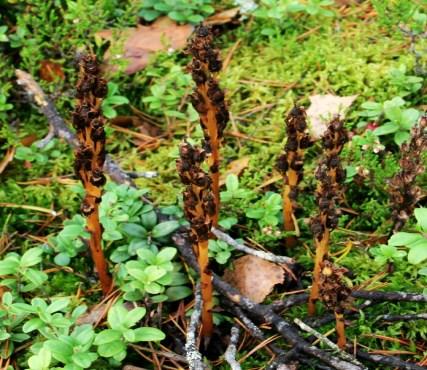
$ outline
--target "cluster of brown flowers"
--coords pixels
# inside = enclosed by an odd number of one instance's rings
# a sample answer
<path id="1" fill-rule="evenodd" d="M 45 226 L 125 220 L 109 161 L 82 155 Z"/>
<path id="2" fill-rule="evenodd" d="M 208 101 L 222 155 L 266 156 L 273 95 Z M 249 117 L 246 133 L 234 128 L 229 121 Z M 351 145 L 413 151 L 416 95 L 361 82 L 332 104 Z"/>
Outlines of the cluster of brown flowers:
<path id="1" fill-rule="evenodd" d="M 296 201 L 298 193 L 298 183 L 302 180 L 303 174 L 304 154 L 304 150 L 312 145 L 312 141 L 307 131 L 306 114 L 304 108 L 295 106 L 286 118 L 286 123 L 287 141 L 283 153 L 278 157 L 277 164 L 277 168 L 282 175 L 284 180 L 283 193 L 283 215 L 285 231 L 295 231 L 294 218 L 294 212 L 297 206 Z M 295 244 L 295 238 L 291 237 L 287 237 L 285 241 L 287 247 Z"/>
<path id="2" fill-rule="evenodd" d="M 338 338 L 338 346 L 341 348 L 345 348 L 346 344 L 344 313 L 345 309 L 349 309 L 351 306 L 352 300 L 351 296 L 352 290 L 344 281 L 344 276 L 348 271 L 346 268 L 334 266 L 329 260 L 324 260 L 321 265 L 321 271 L 319 284 L 320 286 L 320 296 L 322 301 L 326 307 L 335 313 L 336 321 L 336 330 Z"/>
<path id="3" fill-rule="evenodd" d="M 337 226 L 340 212 L 336 207 L 337 200 L 341 195 L 341 187 L 340 183 L 345 179 L 345 172 L 342 167 L 340 162 L 339 155 L 348 138 L 343 122 L 337 117 L 331 121 L 322 139 L 325 156 L 318 166 L 315 175 L 318 181 L 318 186 L 316 192 L 316 197 L 319 210 L 319 214 L 311 220 L 311 229 L 315 237 L 316 253 L 313 275 L 313 282 L 309 301 L 308 310 L 310 315 L 315 314 L 315 303 L 319 298 L 319 283 L 320 279 L 321 265 L 328 255 L 329 249 L 329 239 L 331 230 Z"/>
<path id="4" fill-rule="evenodd" d="M 425 114 L 416 126 L 412 129 L 410 142 L 402 144 L 401 149 L 400 170 L 390 182 L 389 187 L 392 206 L 393 207 L 392 218 L 394 223 L 393 230 L 395 232 L 400 231 L 408 219 L 412 214 L 416 204 L 421 197 L 421 189 L 416 184 L 416 180 L 417 176 L 425 171 L 421 156 L 427 147 L 427 117 Z"/>
<path id="5" fill-rule="evenodd" d="M 182 182 L 185 186 L 185 190 L 183 194 L 185 215 L 191 226 L 191 238 L 200 269 L 203 304 L 202 319 L 202 333 L 207 344 L 212 334 L 213 329 L 212 312 L 213 305 L 212 298 L 212 277 L 209 269 L 208 248 L 209 235 L 216 209 L 215 199 L 211 188 L 212 184 L 210 176 L 201 168 L 201 164 L 204 162 L 206 153 L 202 149 L 194 147 L 186 141 L 180 145 L 180 157 L 177 161 L 177 168 Z"/>
<path id="6" fill-rule="evenodd" d="M 219 205 L 219 149 L 223 136 L 224 130 L 229 119 L 229 113 L 225 101 L 225 96 L 213 74 L 220 71 L 222 67 L 222 63 L 219 56 L 219 51 L 213 45 L 213 35 L 211 29 L 205 26 L 200 26 L 196 28 L 193 38 L 191 39 L 187 50 L 192 56 L 192 60 L 189 65 L 189 69 L 196 84 L 195 90 L 191 96 L 191 100 L 195 110 L 199 113 L 201 126 L 204 134 L 204 147 L 208 155 L 207 159 L 212 177 L 212 188 L 214 195 L 217 211 L 213 218 L 213 223 L 217 226 Z"/>
<path id="7" fill-rule="evenodd" d="M 100 68 L 94 55 L 88 54 L 81 57 L 80 64 L 80 76 L 76 90 L 77 103 L 72 118 L 73 125 L 76 130 L 79 146 L 75 153 L 75 168 L 76 176 L 82 181 L 86 194 L 81 206 L 81 211 L 87 218 L 87 229 L 91 233 L 90 246 L 92 256 L 98 272 L 104 294 L 111 290 L 111 279 L 109 275 L 106 261 L 102 251 L 101 242 L 102 229 L 99 221 L 98 206 L 101 201 L 102 187 L 106 181 L 103 171 L 103 167 L 106 155 L 105 146 L 105 134 L 104 127 L 105 119 L 102 114 L 101 107 L 102 100 L 107 94 L 107 82 L 100 75 Z"/>
<path id="8" fill-rule="evenodd" d="M 320 213 L 312 219 L 311 225 L 311 229 L 317 240 L 322 240 L 326 229 L 334 229 L 338 223 L 338 218 L 340 214 L 340 210 L 336 208 L 336 201 L 341 195 L 341 184 L 345 178 L 345 172 L 342 167 L 339 157 L 341 151 L 348 138 L 343 123 L 339 118 L 335 118 L 330 124 L 322 139 L 325 156 L 316 169 L 315 176 L 318 181 L 318 187 L 316 191 L 316 198 Z"/>

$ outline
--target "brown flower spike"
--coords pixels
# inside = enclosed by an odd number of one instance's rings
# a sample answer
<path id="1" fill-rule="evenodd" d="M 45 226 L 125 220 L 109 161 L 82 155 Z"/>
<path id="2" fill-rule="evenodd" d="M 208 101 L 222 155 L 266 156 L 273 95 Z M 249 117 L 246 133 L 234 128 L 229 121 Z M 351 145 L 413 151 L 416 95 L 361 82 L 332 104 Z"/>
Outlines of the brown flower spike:
<path id="1" fill-rule="evenodd" d="M 390 198 L 392 206 L 393 232 L 401 230 L 413 212 L 417 202 L 421 197 L 421 189 L 416 184 L 416 179 L 418 175 L 423 173 L 425 170 L 422 160 L 422 154 L 427 148 L 427 115 L 424 115 L 416 126 L 412 129 L 410 142 L 402 144 L 401 149 L 400 170 L 390 182 L 389 186 L 390 194 Z"/>
<path id="2" fill-rule="evenodd" d="M 283 191 L 283 211 L 284 227 L 285 231 L 295 231 L 295 219 L 294 212 L 297 207 L 296 200 L 298 193 L 298 183 L 302 180 L 303 174 L 303 170 L 304 150 L 313 144 L 307 131 L 306 114 L 304 108 L 295 106 L 286 118 L 286 123 L 287 141 L 283 152 L 279 157 L 277 163 L 277 168 L 282 175 L 284 180 Z M 295 237 L 291 236 L 285 238 L 285 245 L 288 247 L 294 246 L 296 242 Z"/>
<path id="3" fill-rule="evenodd" d="M 207 159 L 212 179 L 212 189 L 214 196 L 216 207 L 216 211 L 213 217 L 213 224 L 217 227 L 220 200 L 219 189 L 219 162 L 220 164 L 219 152 L 224 130 L 229 119 L 229 113 L 224 100 L 224 94 L 215 78 L 215 74 L 220 71 L 222 67 L 222 63 L 219 57 L 219 51 L 213 47 L 213 35 L 211 29 L 205 26 L 200 26 L 196 28 L 193 38 L 189 41 L 188 51 L 192 56 L 192 60 L 189 65 L 189 69 L 196 84 L 196 88 L 191 97 L 192 103 L 195 109 L 199 114 L 200 118 L 200 122 L 204 135 L 204 145 L 207 155 Z"/>
<path id="4" fill-rule="evenodd" d="M 89 54 L 81 57 L 80 64 L 80 75 L 76 91 L 77 102 L 72 119 L 73 125 L 76 130 L 79 146 L 75 153 L 75 168 L 76 176 L 82 181 L 86 194 L 81 206 L 81 212 L 87 217 L 87 228 L 91 235 L 89 243 L 92 257 L 98 273 L 104 295 L 112 289 L 112 281 L 108 271 L 108 266 L 103 253 L 101 244 L 102 230 L 99 220 L 98 206 L 101 201 L 102 187 L 106 181 L 103 171 L 103 166 L 106 154 L 105 149 L 105 136 L 104 127 L 105 119 L 102 115 L 101 108 L 101 103 L 107 92 L 107 82 L 100 77 L 100 68 L 94 55 Z"/>
<path id="5" fill-rule="evenodd" d="M 313 281 L 308 304 L 308 311 L 310 315 L 314 315 L 315 311 L 315 303 L 319 298 L 319 282 L 322 262 L 328 257 L 330 233 L 337 225 L 340 212 L 336 207 L 336 201 L 341 194 L 340 184 L 345 178 L 345 172 L 342 167 L 340 162 L 339 155 L 344 145 L 348 140 L 346 131 L 341 120 L 337 117 L 331 121 L 322 139 L 323 148 L 325 153 L 324 158 L 317 167 L 315 175 L 318 181 L 318 186 L 316 192 L 316 198 L 319 209 L 319 215 L 315 217 L 311 220 L 311 229 L 315 238 L 316 252 L 313 276 Z"/>
<path id="6" fill-rule="evenodd" d="M 212 309 L 213 308 L 212 295 L 212 276 L 208 266 L 209 261 L 208 256 L 208 247 L 209 235 L 216 209 L 215 199 L 211 189 L 212 185 L 211 179 L 207 173 L 201 169 L 201 165 L 205 159 L 205 151 L 194 147 L 186 141 L 180 145 L 180 159 L 177 160 L 177 168 L 182 182 L 186 187 L 183 194 L 185 215 L 191 226 L 191 238 L 200 269 L 203 304 L 202 319 L 202 334 L 205 339 L 205 343 L 208 343 L 213 331 Z"/>
<path id="7" fill-rule="evenodd" d="M 345 309 L 351 308 L 352 299 L 351 296 L 352 289 L 346 285 L 344 281 L 344 274 L 348 272 L 348 270 L 344 268 L 335 266 L 328 260 L 324 260 L 321 265 L 321 271 L 319 284 L 320 286 L 320 296 L 322 301 L 328 309 L 334 312 L 336 320 L 336 331 L 338 339 L 337 344 L 343 350 L 346 346 L 345 326 L 344 313 Z"/>

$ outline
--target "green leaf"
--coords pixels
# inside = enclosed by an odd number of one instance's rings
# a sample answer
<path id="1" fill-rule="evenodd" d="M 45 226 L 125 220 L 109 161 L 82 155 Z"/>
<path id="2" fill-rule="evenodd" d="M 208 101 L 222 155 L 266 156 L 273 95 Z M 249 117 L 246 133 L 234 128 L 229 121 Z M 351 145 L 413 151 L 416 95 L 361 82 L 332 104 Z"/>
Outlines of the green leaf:
<path id="1" fill-rule="evenodd" d="M 396 123 L 392 122 L 388 122 L 383 125 L 377 128 L 373 131 L 374 134 L 378 136 L 386 135 L 392 133 L 393 133 L 399 130 L 399 125 Z"/>
<path id="2" fill-rule="evenodd" d="M 32 248 L 25 252 L 21 258 L 20 265 L 22 267 L 29 267 L 37 264 L 41 262 L 42 259 L 41 256 L 43 252 L 42 248 L 36 247 L 37 248 Z"/>
<path id="3" fill-rule="evenodd" d="M 69 306 L 70 302 L 70 299 L 68 298 L 62 298 L 54 301 L 49 305 L 46 311 L 51 314 L 56 312 L 64 310 L 65 308 Z"/>
<path id="4" fill-rule="evenodd" d="M 130 328 L 131 327 L 135 325 L 138 322 L 145 316 L 146 312 L 146 308 L 144 307 L 138 307 L 128 312 L 125 319 L 126 323 L 126 326 Z"/>
<path id="5" fill-rule="evenodd" d="M 266 210 L 258 208 L 253 208 L 246 211 L 246 216 L 249 218 L 259 219 L 262 218 Z"/>
<path id="6" fill-rule="evenodd" d="M 150 230 L 157 224 L 157 217 L 156 212 L 152 211 L 148 211 L 150 212 L 144 213 L 145 214 L 141 215 L 141 219 L 142 225 L 146 228 Z"/>
<path id="7" fill-rule="evenodd" d="M 219 222 L 219 225 L 226 230 L 228 230 L 238 222 L 237 218 L 235 217 L 228 217 L 223 219 L 222 218 Z"/>
<path id="8" fill-rule="evenodd" d="M 166 221 L 158 224 L 152 229 L 152 237 L 155 238 L 160 238 L 166 236 L 170 234 L 179 228 L 180 225 L 178 221 L 174 220 L 170 221 Z"/>
<path id="9" fill-rule="evenodd" d="M 45 347 L 49 349 L 55 359 L 63 363 L 68 363 L 73 353 L 73 347 L 68 343 L 66 343 L 60 340 L 47 340 L 44 344 Z"/>
<path id="10" fill-rule="evenodd" d="M 54 263 L 60 266 L 65 266 L 69 265 L 70 261 L 70 257 L 67 253 L 63 252 L 62 252 L 58 254 L 54 257 Z"/>
<path id="11" fill-rule="evenodd" d="M 177 249 L 172 247 L 165 247 L 157 254 L 156 258 L 156 262 L 159 264 L 167 262 L 172 260 L 175 256 L 177 252 Z"/>
<path id="12" fill-rule="evenodd" d="M 122 302 L 120 302 L 111 307 L 110 309 L 107 316 L 107 320 L 112 329 L 118 330 L 122 330 L 125 318 L 128 312 L 128 310 L 123 306 Z"/>
<path id="13" fill-rule="evenodd" d="M 129 101 L 126 97 L 122 96 L 112 96 L 107 98 L 108 103 L 114 105 L 119 105 L 128 104 L 129 102 Z"/>
<path id="14" fill-rule="evenodd" d="M 410 248 L 408 255 L 408 261 L 412 264 L 418 264 L 422 262 L 427 259 L 427 239 L 422 243 L 418 243 L 414 246 Z"/>
<path id="15" fill-rule="evenodd" d="M 123 332 L 124 339 L 128 342 L 134 342 L 135 340 L 135 335 L 134 330 L 130 329 L 127 330 Z"/>
<path id="16" fill-rule="evenodd" d="M 238 177 L 234 174 L 231 174 L 227 176 L 226 181 L 226 186 L 227 190 L 232 192 L 237 190 L 239 187 L 239 181 Z"/>
<path id="17" fill-rule="evenodd" d="M 399 232 L 391 236 L 388 242 L 388 245 L 393 246 L 408 246 L 423 239 L 422 235 L 415 233 Z"/>
<path id="18" fill-rule="evenodd" d="M 417 208 L 414 210 L 414 214 L 418 224 L 421 228 L 423 231 L 427 232 L 427 208 Z"/>
<path id="19" fill-rule="evenodd" d="M 98 349 L 98 353 L 103 357 L 115 357 L 119 355 L 123 355 L 126 356 L 126 345 L 124 342 L 120 341 L 114 341 L 112 342 L 111 342 L 99 345 Z"/>
<path id="20" fill-rule="evenodd" d="M 418 119 L 420 115 L 420 112 L 415 109 L 411 108 L 409 109 L 405 109 L 402 113 L 402 118 L 401 125 L 404 129 L 409 130 L 414 126 Z"/>
<path id="21" fill-rule="evenodd" d="M 122 225 L 122 227 L 123 231 L 128 235 L 134 237 L 141 239 L 142 239 L 146 238 L 147 234 L 147 233 L 146 229 L 142 226 L 138 224 L 132 223 L 126 223 Z"/>
<path id="22" fill-rule="evenodd" d="M 160 341 L 164 339 L 165 339 L 165 334 L 160 330 L 156 328 L 148 327 L 144 327 L 134 330 L 135 334 L 135 342 L 148 341 Z"/>
<path id="23" fill-rule="evenodd" d="M 52 357 L 51 353 L 48 348 L 46 348 L 42 347 L 39 352 L 35 355 L 30 357 L 28 360 L 28 364 L 30 369 L 33 370 L 48 370 L 51 362 L 51 357 Z"/>
<path id="24" fill-rule="evenodd" d="M 7 275 L 12 275 L 16 273 L 18 269 L 19 265 L 19 259 L 12 257 L 5 257 L 7 258 L 2 261 L 0 261 L 0 276 Z"/>
<path id="25" fill-rule="evenodd" d="M 79 353 L 74 353 L 72 356 L 72 360 L 76 365 L 81 367 L 84 368 L 88 368 L 91 366 L 92 362 L 96 360 L 97 359 L 97 355 L 93 353 L 87 352 L 77 352 Z"/>
<path id="26" fill-rule="evenodd" d="M 28 333 L 32 331 L 36 330 L 44 326 L 45 326 L 45 324 L 41 319 L 37 318 L 33 318 L 28 321 L 23 325 L 22 330 L 24 333 Z"/>
<path id="27" fill-rule="evenodd" d="M 171 287 L 167 288 L 165 293 L 168 297 L 168 301 L 172 302 L 173 301 L 178 301 L 187 297 L 191 295 L 193 290 L 186 286 L 173 286 L 175 287 Z"/>
<path id="28" fill-rule="evenodd" d="M 409 132 L 405 131 L 397 131 L 394 135 L 394 140 L 397 145 L 400 146 L 409 139 L 410 135 Z"/>
<path id="29" fill-rule="evenodd" d="M 106 329 L 98 333 L 95 338 L 94 343 L 96 345 L 101 345 L 113 342 L 120 340 L 121 336 L 121 332 L 117 330 L 110 329 Z"/>

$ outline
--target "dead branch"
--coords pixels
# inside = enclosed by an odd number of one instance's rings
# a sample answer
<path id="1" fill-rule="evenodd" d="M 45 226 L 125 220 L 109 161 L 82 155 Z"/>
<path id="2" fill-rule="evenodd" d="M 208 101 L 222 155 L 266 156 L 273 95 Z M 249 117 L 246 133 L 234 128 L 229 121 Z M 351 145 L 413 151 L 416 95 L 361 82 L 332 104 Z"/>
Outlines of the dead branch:
<path id="1" fill-rule="evenodd" d="M 337 356 L 364 369 L 368 369 L 351 355 L 342 350 L 334 343 L 325 336 L 312 328 L 298 318 L 294 318 L 294 323 L 299 326 L 302 330 L 311 334 L 321 341 L 326 345 L 332 349 Z"/>
<path id="2" fill-rule="evenodd" d="M 389 366 L 389 368 L 396 369 L 394 368 L 405 370 L 425 370 L 425 367 L 410 363 L 404 361 L 397 357 L 393 356 L 387 356 L 374 354 L 370 354 L 366 352 L 358 350 L 357 353 L 357 357 L 371 362 L 383 364 Z"/>
<path id="3" fill-rule="evenodd" d="M 185 348 L 186 352 L 186 356 L 189 366 L 189 370 L 196 370 L 209 369 L 204 363 L 201 355 L 198 349 L 196 342 L 196 333 L 198 330 L 198 325 L 200 320 L 202 309 L 202 301 L 201 294 L 200 283 L 197 283 L 195 290 L 195 302 L 193 311 L 191 315 L 190 322 L 187 328 L 186 341 Z"/>
<path id="4" fill-rule="evenodd" d="M 240 363 L 236 360 L 237 346 L 240 334 L 239 326 L 236 323 L 231 329 L 230 343 L 229 344 L 224 354 L 224 358 L 226 361 L 230 366 L 231 370 L 241 370 L 241 368 Z"/>
<path id="5" fill-rule="evenodd" d="M 357 290 L 352 292 L 352 296 L 355 298 L 359 298 L 377 301 L 402 302 L 400 301 L 419 302 L 427 302 L 427 296 L 421 293 L 419 294 L 415 293 L 397 292 L 389 292 L 371 291 L 367 291 Z"/>
<path id="6" fill-rule="evenodd" d="M 387 314 L 378 316 L 377 319 L 378 320 L 391 322 L 400 321 L 408 321 L 423 320 L 427 320 L 427 313 L 420 313 L 418 314 L 411 314 L 393 315 Z"/>
<path id="7" fill-rule="evenodd" d="M 291 344 L 296 347 L 301 351 L 339 370 L 361 370 L 362 368 L 346 361 L 338 359 L 326 352 L 321 350 L 302 339 L 297 330 L 294 326 L 276 314 L 270 306 L 255 303 L 246 297 L 241 295 L 236 289 L 224 281 L 217 275 L 212 273 L 213 283 L 219 293 L 223 295 L 231 301 L 245 310 L 265 321 L 271 324 L 279 334 Z M 173 239 L 181 254 L 191 267 L 198 271 L 198 265 L 190 246 L 182 235 L 176 234 Z"/>
<path id="8" fill-rule="evenodd" d="M 285 256 L 276 256 L 275 254 L 267 252 L 256 250 L 247 246 L 243 244 L 238 243 L 237 241 L 227 234 L 212 226 L 211 232 L 220 240 L 225 242 L 237 250 L 245 253 L 250 254 L 268 261 L 279 264 L 295 264 L 295 259 Z"/>

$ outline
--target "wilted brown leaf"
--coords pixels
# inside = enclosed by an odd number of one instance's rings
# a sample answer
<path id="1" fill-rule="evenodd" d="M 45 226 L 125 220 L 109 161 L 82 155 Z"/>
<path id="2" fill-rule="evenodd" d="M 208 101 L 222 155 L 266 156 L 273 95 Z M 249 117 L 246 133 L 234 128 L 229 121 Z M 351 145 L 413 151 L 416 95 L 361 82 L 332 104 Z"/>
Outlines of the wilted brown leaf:
<path id="1" fill-rule="evenodd" d="M 227 165 L 227 170 L 221 175 L 220 182 L 220 186 L 224 185 L 226 180 L 227 176 L 231 174 L 236 174 L 234 175 L 239 176 L 244 169 L 248 167 L 249 162 L 250 158 L 249 156 L 245 156 L 243 157 L 238 159 L 231 162 Z"/>
<path id="2" fill-rule="evenodd" d="M 357 97 L 357 95 L 341 97 L 329 94 L 325 95 L 314 95 L 309 97 L 311 105 L 306 111 L 310 124 L 310 131 L 314 139 L 320 139 L 327 127 L 327 125 L 333 116 L 340 114 L 342 118 L 345 112 L 351 105 Z"/>
<path id="3" fill-rule="evenodd" d="M 89 324 L 93 325 L 101 321 L 106 315 L 108 311 L 108 306 L 110 306 L 106 303 L 102 303 L 93 307 L 92 309 L 78 318 L 76 322 L 78 325 Z"/>
<path id="4" fill-rule="evenodd" d="M 203 21 L 203 24 L 208 25 L 219 25 L 226 24 L 232 22 L 238 21 L 240 15 L 239 12 L 240 8 L 239 7 L 235 7 L 235 8 L 228 9 L 215 14 L 209 17 Z"/>
<path id="5" fill-rule="evenodd" d="M 125 71 L 128 75 L 134 73 L 144 68 L 148 63 L 150 56 L 157 51 L 163 51 L 179 49 L 185 47 L 188 38 L 191 34 L 194 26 L 188 25 L 179 25 L 167 17 L 161 17 L 152 24 L 148 26 L 137 25 L 137 28 L 129 28 L 122 30 L 117 30 L 109 29 L 98 32 L 97 36 L 111 41 L 111 45 L 104 56 L 106 63 L 110 62 L 112 58 L 116 60 L 119 58 L 129 61 Z M 118 45 L 123 52 L 120 56 L 115 55 L 111 56 L 111 50 L 117 50 Z M 117 33 L 118 39 L 115 38 Z"/>
<path id="6" fill-rule="evenodd" d="M 233 262 L 234 270 L 226 270 L 224 274 L 224 279 L 240 291 L 241 293 L 257 303 L 261 303 L 272 290 L 276 284 L 283 284 L 285 275 L 283 268 L 275 264 L 251 255 L 247 255 L 237 259 Z"/>
<path id="7" fill-rule="evenodd" d="M 13 160 L 15 152 L 15 148 L 13 147 L 9 147 L 6 151 L 5 155 L 3 158 L 0 162 L 0 174 L 4 171 L 9 163 Z"/>
<path id="8" fill-rule="evenodd" d="M 61 65 L 57 63 L 50 60 L 43 60 L 40 64 L 40 78 L 46 81 L 51 82 L 55 80 L 55 79 L 59 79 L 63 80 L 65 77 L 63 70 Z"/>

